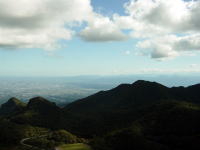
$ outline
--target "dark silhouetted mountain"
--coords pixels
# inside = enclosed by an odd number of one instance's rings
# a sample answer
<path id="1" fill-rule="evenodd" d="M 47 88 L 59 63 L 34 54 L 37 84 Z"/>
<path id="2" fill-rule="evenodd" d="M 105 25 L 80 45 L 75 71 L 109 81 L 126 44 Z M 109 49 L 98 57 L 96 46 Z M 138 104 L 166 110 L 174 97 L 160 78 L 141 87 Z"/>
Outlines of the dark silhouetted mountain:
<path id="1" fill-rule="evenodd" d="M 42 113 L 47 113 L 53 111 L 58 111 L 60 108 L 57 106 L 56 105 L 54 102 L 51 102 L 42 97 L 37 97 L 30 99 L 27 105 L 27 109 L 30 110 L 31 110 Z"/>
<path id="2" fill-rule="evenodd" d="M 0 108 L 0 115 L 5 115 L 14 114 L 23 110 L 24 110 L 24 109 L 26 106 L 27 105 L 16 98 L 12 97 L 14 98 L 9 99 L 6 103 L 2 104 L 2 106 Z"/>
<path id="3" fill-rule="evenodd" d="M 56 104 L 49 101 L 41 97 L 35 97 L 37 98 L 30 99 L 25 110 L 21 113 L 17 115 L 11 117 L 11 120 L 17 123 L 24 124 L 30 124 L 34 126 L 38 126 L 52 128 L 57 128 L 60 124 L 60 119 L 62 115 L 61 114 L 61 110 Z"/>
<path id="4" fill-rule="evenodd" d="M 151 150 L 199 150 L 200 148 L 200 144 L 199 146 L 200 141 L 199 137 L 200 131 L 199 127 L 200 125 L 200 106 L 191 103 L 185 102 L 164 102 L 162 103 L 153 105 L 147 108 L 145 112 L 142 117 L 134 121 L 130 127 L 114 131 L 112 131 L 103 137 L 94 139 L 91 144 L 97 150 L 101 150 L 105 149 L 110 150 L 119 150 L 123 149 L 130 150 L 134 149 Z"/>
<path id="5" fill-rule="evenodd" d="M 150 148 L 156 150 L 184 150 L 188 149 L 195 150 L 195 146 L 199 149 L 199 138 L 200 132 L 199 128 L 200 124 L 200 106 L 200 84 L 187 87 L 175 87 L 169 88 L 158 83 L 140 80 L 132 84 L 122 84 L 117 87 L 107 91 L 102 91 L 90 96 L 72 103 L 63 108 L 59 108 L 53 103 L 41 97 L 37 97 L 30 100 L 27 105 L 22 111 L 4 117 L 10 122 L 21 126 L 25 124 L 53 129 L 64 129 L 78 136 L 89 138 L 98 137 L 99 141 L 95 139 L 92 143 L 96 150 L 116 150 L 125 149 L 129 150 L 136 149 L 148 149 Z M 192 142 L 194 146 L 190 146 Z"/>
<path id="6" fill-rule="evenodd" d="M 177 87 L 169 88 L 158 83 L 140 80 L 132 84 L 122 84 L 115 88 L 107 91 L 102 91 L 88 97 L 79 100 L 72 103 L 68 105 L 63 109 L 65 113 L 65 117 L 73 126 L 71 127 L 72 131 L 82 135 L 83 132 L 85 136 L 93 134 L 103 134 L 108 131 L 111 130 L 128 126 L 132 123 L 132 121 L 142 117 L 146 110 L 146 107 L 159 103 L 167 101 L 181 101 L 192 102 L 196 104 L 200 103 L 200 87 L 199 85 L 195 85 L 188 87 Z M 73 117 L 70 116 L 73 114 Z"/>
<path id="7" fill-rule="evenodd" d="M 83 99 L 74 102 L 66 106 L 65 109 L 71 112 L 78 112 L 82 113 L 91 112 L 99 112 L 117 109 L 115 110 L 124 109 L 132 109 L 135 107 L 137 107 L 150 104 L 162 100 L 170 99 L 173 97 L 170 93 L 169 88 L 155 82 L 151 82 L 140 80 L 132 84 L 122 84 L 115 88 L 108 91 L 103 91 Z"/>
<path id="8" fill-rule="evenodd" d="M 169 88 L 158 83 L 140 80 L 132 84 L 123 84 L 113 89 L 106 91 L 102 91 L 98 93 L 83 99 L 74 102 L 66 106 L 64 109 L 71 112 L 80 113 L 86 113 L 103 112 L 116 110 L 123 109 L 134 109 L 143 106 L 151 104 L 165 100 L 176 100 L 187 101 L 196 103 L 200 103 L 200 85 L 194 85 L 186 88 L 184 87 L 177 87 Z"/>

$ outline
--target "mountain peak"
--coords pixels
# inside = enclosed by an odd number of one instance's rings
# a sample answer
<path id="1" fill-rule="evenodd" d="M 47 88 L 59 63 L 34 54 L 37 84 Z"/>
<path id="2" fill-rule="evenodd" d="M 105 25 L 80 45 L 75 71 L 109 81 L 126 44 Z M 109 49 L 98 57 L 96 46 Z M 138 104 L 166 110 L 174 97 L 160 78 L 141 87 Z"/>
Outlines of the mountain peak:
<path id="1" fill-rule="evenodd" d="M 155 82 L 148 81 L 142 80 L 138 80 L 131 85 L 136 86 L 156 86 L 165 87 L 165 86 L 159 83 Z"/>
<path id="2" fill-rule="evenodd" d="M 46 99 L 42 97 L 36 97 L 31 99 L 30 99 L 28 103 L 27 108 L 36 110 L 40 110 L 44 109 L 44 110 L 48 108 L 57 108 L 56 104 L 53 102 L 51 102 Z"/>
<path id="3" fill-rule="evenodd" d="M 21 106 L 26 107 L 24 106 L 27 105 L 18 99 L 14 97 L 13 97 L 9 99 L 6 103 L 2 104 L 2 108 L 3 106 L 10 107 Z"/>
<path id="4" fill-rule="evenodd" d="M 143 80 L 139 80 L 132 84 L 121 84 L 115 88 L 112 89 L 104 92 L 100 94 L 96 94 L 72 103 L 66 106 L 65 109 L 66 111 L 67 109 L 72 112 L 82 112 L 80 113 L 87 112 L 101 112 L 109 110 L 115 111 L 113 110 L 128 109 L 132 109 L 135 107 L 139 107 L 148 104 L 152 104 L 162 100 L 172 98 L 171 93 L 169 93 L 169 88 L 166 87 L 158 83 Z"/>
<path id="5" fill-rule="evenodd" d="M 5 104 L 7 103 L 8 104 L 23 105 L 26 105 L 18 99 L 14 97 L 10 98 Z"/>
<path id="6" fill-rule="evenodd" d="M 121 90 L 125 89 L 125 90 L 131 87 L 131 84 L 120 84 L 120 85 L 114 88 L 114 90 Z"/>
<path id="7" fill-rule="evenodd" d="M 153 82 L 144 80 L 138 80 L 134 82 L 133 85 L 148 84 L 156 83 L 157 82 Z"/>
<path id="8" fill-rule="evenodd" d="M 2 104 L 2 105 L 0 109 L 0 114 L 4 114 L 3 115 L 7 114 L 14 113 L 23 109 L 26 105 L 26 104 L 22 102 L 18 99 L 14 97 L 10 98 L 6 103 Z"/>
<path id="9" fill-rule="evenodd" d="M 134 84 L 141 84 L 152 83 L 150 81 L 142 80 L 138 80 L 133 83 Z"/>
<path id="10" fill-rule="evenodd" d="M 35 97 L 31 99 L 30 99 L 29 103 L 32 102 L 50 102 L 48 100 L 42 97 L 38 96 L 39 97 Z"/>

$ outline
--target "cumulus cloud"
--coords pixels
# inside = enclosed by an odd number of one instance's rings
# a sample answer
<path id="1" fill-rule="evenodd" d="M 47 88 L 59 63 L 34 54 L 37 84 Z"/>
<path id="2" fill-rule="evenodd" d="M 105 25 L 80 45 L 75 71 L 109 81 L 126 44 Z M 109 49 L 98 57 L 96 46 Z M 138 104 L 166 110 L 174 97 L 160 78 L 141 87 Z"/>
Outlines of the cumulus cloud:
<path id="1" fill-rule="evenodd" d="M 137 33 L 137 31 L 141 32 L 141 28 L 147 29 L 146 28 L 145 26 L 147 26 L 149 30 L 155 31 L 159 29 L 161 31 L 163 30 L 164 33 L 169 32 L 179 32 L 177 33 L 183 32 L 187 32 L 200 31 L 200 20 L 198 16 L 200 15 L 200 1 L 195 1 L 173 0 L 167 0 L 169 1 L 161 0 L 133 0 L 128 3 L 126 3 L 125 7 L 126 11 L 130 18 L 128 18 L 133 20 L 134 24 L 138 24 L 141 27 L 138 30 L 136 25 L 134 29 Z M 144 32 L 145 33 L 146 29 Z"/>
<path id="2" fill-rule="evenodd" d="M 93 12 L 92 8 L 90 4 L 90 0 L 72 0 L 74 1 L 66 0 L 43 0 L 45 1 L 37 0 L 18 0 L 17 2 L 14 0 L 0 0 L 0 47 L 17 48 L 43 48 L 48 49 L 55 48 L 58 40 L 62 39 L 67 40 L 71 39 L 73 32 L 68 26 L 74 22 L 80 22 L 88 19 Z"/>
<path id="3" fill-rule="evenodd" d="M 158 58 L 173 57 L 178 56 L 181 52 L 186 51 L 193 51 L 200 50 L 200 42 L 199 38 L 200 34 L 200 1 L 169 0 L 132 0 L 124 5 L 127 16 L 114 15 L 114 20 L 117 25 L 122 29 L 132 29 L 131 36 L 140 40 L 142 40 L 136 45 L 143 51 L 147 52 L 146 48 L 149 49 L 149 55 L 153 58 Z"/>
<path id="4" fill-rule="evenodd" d="M 101 42 L 118 41 L 122 41 L 127 39 L 128 38 L 120 29 L 110 18 L 95 14 L 89 21 L 88 19 L 88 25 L 80 34 L 80 38 L 81 36 L 84 40 L 94 42 Z"/>
<path id="5" fill-rule="evenodd" d="M 171 35 L 159 37 L 154 38 L 145 40 L 138 43 L 136 47 L 144 49 L 148 49 L 152 52 L 150 53 L 152 58 L 158 58 L 173 57 L 178 56 L 179 52 L 192 51 L 199 51 L 200 49 L 200 34 L 197 34 L 193 35 L 181 36 Z"/>
<path id="6" fill-rule="evenodd" d="M 196 51 L 200 50 L 200 1 L 192 0 L 193 1 L 175 0 L 130 0 L 128 3 L 124 4 L 126 15 L 113 14 L 110 18 L 94 11 L 91 5 L 91 0 L 41 0 L 17 0 L 17 4 L 15 0 L 0 0 L 0 47 L 7 48 L 39 48 L 50 49 L 59 47 L 58 40 L 70 40 L 73 35 L 77 35 L 86 41 L 93 42 L 100 42 L 121 41 L 126 40 L 131 37 L 135 39 L 139 40 L 137 47 L 146 54 L 156 59 L 170 57 L 175 57 L 186 51 Z M 81 24 L 83 21 L 87 25 L 78 33 L 74 33 L 77 31 L 73 31 L 73 25 L 77 23 Z M 122 30 L 130 30 L 130 34 L 125 34 Z"/>
<path id="7" fill-rule="evenodd" d="M 15 0 L 0 0 L 0 47 L 9 48 L 39 48 L 50 49 L 59 47 L 58 40 L 70 40 L 75 32 L 72 30 L 73 24 L 86 22 L 88 24 L 86 28 L 79 34 L 84 40 L 89 41 L 118 41 L 126 39 L 126 37 L 116 25 L 108 18 L 94 12 L 90 0 L 50 0 L 17 0 L 17 4 Z"/>

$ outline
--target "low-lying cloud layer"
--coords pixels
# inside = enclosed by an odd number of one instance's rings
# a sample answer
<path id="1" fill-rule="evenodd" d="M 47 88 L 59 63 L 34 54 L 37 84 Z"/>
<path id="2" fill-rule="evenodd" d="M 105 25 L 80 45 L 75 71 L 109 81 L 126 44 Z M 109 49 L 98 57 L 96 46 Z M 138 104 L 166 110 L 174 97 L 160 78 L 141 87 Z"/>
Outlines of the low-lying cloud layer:
<path id="1" fill-rule="evenodd" d="M 18 0 L 17 2 L 14 0 L 0 0 L 0 47 L 7 48 L 38 48 L 51 49 L 59 47 L 58 40 L 69 40 L 76 35 L 89 42 L 98 42 L 121 41 L 131 38 L 139 40 L 137 47 L 142 51 L 149 52 L 145 53 L 153 58 L 158 58 L 175 57 L 186 51 L 196 51 L 200 50 L 200 1 L 168 0 L 132 0 L 124 5 L 125 16 L 116 13 L 111 17 L 107 17 L 94 11 L 90 0 L 42 0 Z M 84 23 L 86 24 L 78 34 L 73 29 L 74 25 L 80 25 Z M 130 30 L 129 34 L 122 32 L 125 30 Z"/>

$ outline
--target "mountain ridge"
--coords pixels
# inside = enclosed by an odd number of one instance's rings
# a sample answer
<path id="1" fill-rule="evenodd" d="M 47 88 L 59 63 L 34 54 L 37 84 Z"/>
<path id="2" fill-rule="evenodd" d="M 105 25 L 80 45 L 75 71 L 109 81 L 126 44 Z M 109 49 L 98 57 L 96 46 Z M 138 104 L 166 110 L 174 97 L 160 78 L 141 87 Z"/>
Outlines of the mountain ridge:
<path id="1" fill-rule="evenodd" d="M 130 125 L 131 121 L 136 119 L 142 116 L 145 111 L 144 110 L 148 107 L 155 104 L 170 101 L 181 101 L 192 102 L 196 104 L 200 104 L 200 96 L 198 91 L 200 91 L 199 84 L 194 85 L 187 87 L 174 87 L 170 88 L 156 82 L 145 81 L 143 80 L 139 80 L 131 84 L 122 84 L 114 88 L 107 91 L 101 91 L 95 94 L 82 99 L 76 101 L 69 104 L 63 108 L 59 108 L 55 103 L 50 102 L 44 98 L 40 97 L 31 98 L 24 110 L 20 112 L 16 115 L 10 115 L 10 119 L 14 122 L 22 124 L 28 124 L 55 129 L 53 128 L 59 128 L 66 129 L 78 135 L 85 136 L 89 136 L 95 134 L 102 134 L 114 128 L 118 128 Z"/>
<path id="2" fill-rule="evenodd" d="M 195 103 L 200 103 L 199 98 L 200 100 L 200 93 L 199 95 L 195 97 L 193 92 L 194 90 L 196 94 L 198 93 L 196 92 L 200 90 L 200 84 L 193 85 L 188 87 L 174 87 L 170 88 L 156 82 L 145 81 L 143 80 L 139 80 L 131 84 L 122 84 L 118 86 L 117 87 L 107 91 L 102 91 L 90 96 L 76 101 L 71 103 L 65 107 L 64 108 L 65 110 L 74 112 L 81 111 L 81 109 L 72 111 L 74 108 L 79 107 L 83 109 L 83 104 L 87 108 L 83 110 L 84 112 L 89 110 L 88 109 L 98 110 L 100 108 L 92 108 L 88 105 L 95 105 L 96 102 L 102 103 L 107 103 L 107 106 L 112 105 L 110 106 L 114 106 L 114 104 L 117 108 L 122 104 L 120 103 L 124 104 L 126 101 L 130 107 L 131 104 L 132 106 L 137 105 L 141 105 L 144 103 L 158 102 L 158 101 L 171 99 L 178 100 L 185 100 L 190 102 L 195 101 Z M 112 101 L 113 102 L 112 104 L 108 103 Z M 102 105 L 102 108 L 107 107 Z"/>
<path id="3" fill-rule="evenodd" d="M 25 126 L 32 126 L 31 132 L 36 133 L 35 127 L 44 128 L 50 130 L 59 130 L 63 129 L 79 137 L 92 139 L 90 145 L 96 150 L 118 150 L 125 149 L 130 150 L 134 149 L 155 150 L 199 150 L 200 119 L 200 84 L 193 85 L 188 87 L 174 87 L 170 88 L 158 83 L 140 80 L 130 84 L 122 84 L 114 88 L 107 91 L 101 91 L 95 94 L 72 103 L 63 108 L 58 107 L 55 103 L 53 103 L 42 97 L 37 97 L 30 99 L 27 105 L 14 98 L 11 99 L 2 106 L 8 110 L 6 115 L 0 113 L 0 128 L 1 126 L 0 139 L 9 143 L 17 143 L 20 137 L 24 136 L 24 131 L 21 129 Z M 9 135 L 16 134 L 11 140 L 9 136 L 5 137 L 1 132 L 4 133 L 9 132 Z M 15 109 L 11 109 L 15 106 L 23 106 L 21 110 Z M 54 140 L 53 136 L 50 140 Z M 61 139 L 63 134 L 61 134 Z"/>

